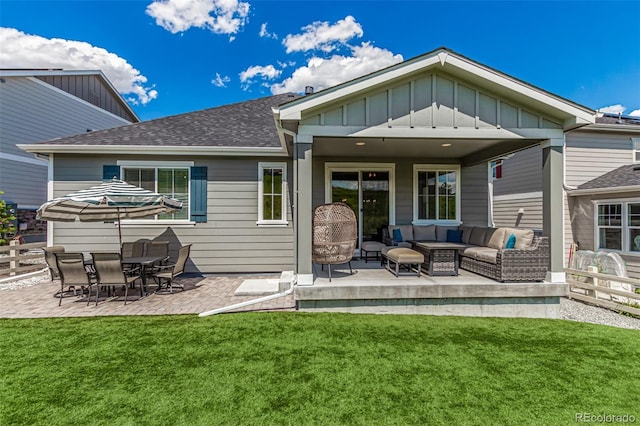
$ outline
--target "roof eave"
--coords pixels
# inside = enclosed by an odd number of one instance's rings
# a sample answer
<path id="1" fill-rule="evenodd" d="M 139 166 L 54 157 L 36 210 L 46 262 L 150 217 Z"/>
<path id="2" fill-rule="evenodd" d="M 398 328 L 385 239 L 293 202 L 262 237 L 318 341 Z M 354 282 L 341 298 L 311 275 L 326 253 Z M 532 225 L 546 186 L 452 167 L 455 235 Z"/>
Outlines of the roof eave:
<path id="1" fill-rule="evenodd" d="M 574 189 L 574 190 L 567 191 L 567 195 L 571 196 L 596 195 L 603 194 L 622 193 L 629 192 L 636 192 L 640 189 L 640 185 L 629 185 L 627 186 L 610 187 L 602 188 Z"/>
<path id="2" fill-rule="evenodd" d="M 237 147 L 165 146 L 135 145 L 78 145 L 46 144 L 17 144 L 19 148 L 30 153 L 37 154 L 127 154 L 139 155 L 140 154 L 168 155 L 175 156 L 183 155 L 206 156 L 288 156 L 287 150 L 280 147 Z"/>

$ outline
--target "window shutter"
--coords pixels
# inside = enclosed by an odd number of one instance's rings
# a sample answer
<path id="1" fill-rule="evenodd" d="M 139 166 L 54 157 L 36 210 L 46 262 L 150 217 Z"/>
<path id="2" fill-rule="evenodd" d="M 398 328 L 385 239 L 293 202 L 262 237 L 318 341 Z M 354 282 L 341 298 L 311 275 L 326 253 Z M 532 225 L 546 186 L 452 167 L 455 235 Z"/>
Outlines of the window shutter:
<path id="1" fill-rule="evenodd" d="M 191 220 L 195 222 L 207 222 L 207 167 L 191 167 L 191 192 L 190 197 L 191 201 Z"/>
<path id="2" fill-rule="evenodd" d="M 120 166 L 116 165 L 103 165 L 103 181 L 109 181 L 113 179 L 115 176 L 115 178 L 120 179 Z"/>

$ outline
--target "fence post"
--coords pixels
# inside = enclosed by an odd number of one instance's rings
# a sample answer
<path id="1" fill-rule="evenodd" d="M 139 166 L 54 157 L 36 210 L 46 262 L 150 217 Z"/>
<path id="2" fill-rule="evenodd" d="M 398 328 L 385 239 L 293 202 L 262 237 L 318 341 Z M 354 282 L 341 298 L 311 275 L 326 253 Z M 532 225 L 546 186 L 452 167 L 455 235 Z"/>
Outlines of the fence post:
<path id="1" fill-rule="evenodd" d="M 598 269 L 597 266 L 588 266 L 587 269 L 589 273 L 598 273 Z M 597 298 L 597 293 L 593 290 L 587 290 L 587 295 L 592 297 Z M 591 278 L 593 285 L 598 286 L 599 284 L 599 279 L 595 277 Z"/>
<path id="2" fill-rule="evenodd" d="M 19 249 L 13 249 L 9 251 L 9 256 L 12 257 L 16 257 L 16 259 L 11 261 L 10 262 L 10 276 L 14 276 L 16 275 L 16 271 L 20 264 L 19 259 L 17 259 L 18 254 L 19 256 Z M 10 246 L 12 247 L 19 246 L 20 243 L 19 240 L 11 240 L 10 242 Z"/>

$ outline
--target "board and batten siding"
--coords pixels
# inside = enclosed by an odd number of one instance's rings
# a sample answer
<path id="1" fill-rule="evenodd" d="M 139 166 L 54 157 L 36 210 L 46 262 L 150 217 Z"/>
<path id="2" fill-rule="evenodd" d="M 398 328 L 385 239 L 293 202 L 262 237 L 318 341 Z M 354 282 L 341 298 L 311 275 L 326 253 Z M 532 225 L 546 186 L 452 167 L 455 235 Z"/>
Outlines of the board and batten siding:
<path id="1" fill-rule="evenodd" d="M 124 221 L 122 227 L 123 241 L 134 241 L 141 238 L 170 240 L 174 248 L 180 245 L 193 244 L 188 272 L 215 273 L 244 273 L 277 272 L 294 269 L 294 241 L 290 191 L 289 183 L 286 203 L 288 224 L 284 226 L 258 226 L 258 162 L 274 162 L 273 158 L 209 158 L 195 160 L 195 166 L 206 166 L 208 171 L 207 194 L 207 222 L 186 224 L 137 224 L 133 221 Z M 61 196 L 73 191 L 85 188 L 102 181 L 102 166 L 106 164 L 116 164 L 118 160 L 132 160 L 149 161 L 149 157 L 133 157 L 129 156 L 92 158 L 85 157 L 57 156 L 54 163 L 55 196 Z M 69 250 L 88 252 L 92 250 L 118 250 L 117 230 L 114 224 L 96 223 L 70 223 L 55 222 L 53 237 L 55 245 L 63 245 Z M 290 161 L 283 159 L 287 164 L 287 178 L 291 183 L 292 165 Z M 171 158 L 172 161 L 191 161 L 191 158 Z"/>
<path id="2" fill-rule="evenodd" d="M 123 100 L 109 88 L 101 78 L 96 75 L 50 75 L 48 76 L 37 76 L 37 78 L 74 96 L 84 100 L 124 119 L 131 122 L 138 121 L 123 104 Z"/>
<path id="3" fill-rule="evenodd" d="M 477 128 L 541 128 L 558 129 L 563 126 L 552 118 L 498 95 L 489 92 L 480 87 L 442 72 L 424 72 L 398 83 L 390 88 L 384 89 L 376 88 L 366 93 L 344 100 L 338 105 L 332 105 L 320 111 L 313 111 L 302 117 L 301 126 L 363 126 Z"/>
<path id="4" fill-rule="evenodd" d="M 3 198 L 17 202 L 19 207 L 26 206 L 33 208 L 47 201 L 47 163 L 43 161 L 35 161 L 34 155 L 18 148 L 15 144 L 25 144 L 50 140 L 55 138 L 84 133 L 89 129 L 103 129 L 128 124 L 127 120 L 112 114 L 36 79 L 24 77 L 3 77 L 5 82 L 0 84 L 0 170 L 0 189 L 5 192 Z M 15 170 L 20 170 L 19 174 L 15 174 Z"/>

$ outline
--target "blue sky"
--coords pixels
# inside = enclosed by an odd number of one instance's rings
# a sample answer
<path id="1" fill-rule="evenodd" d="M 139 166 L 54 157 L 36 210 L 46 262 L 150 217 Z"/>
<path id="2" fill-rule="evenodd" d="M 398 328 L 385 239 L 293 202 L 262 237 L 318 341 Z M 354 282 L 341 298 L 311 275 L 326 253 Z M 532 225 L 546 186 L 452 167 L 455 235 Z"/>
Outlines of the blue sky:
<path id="1" fill-rule="evenodd" d="M 143 120 L 208 108 L 286 91 L 302 91 L 305 85 L 324 88 L 445 46 L 465 56 L 551 92 L 591 108 L 640 116 L 640 1 L 491 1 L 296 1 L 234 0 L 14 1 L 0 0 L 0 68 L 33 68 L 102 69 Z"/>

